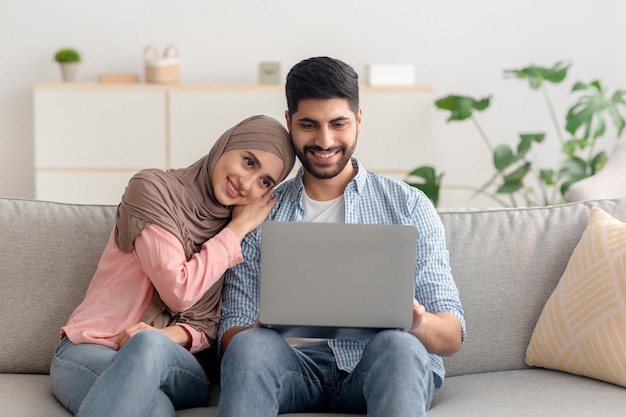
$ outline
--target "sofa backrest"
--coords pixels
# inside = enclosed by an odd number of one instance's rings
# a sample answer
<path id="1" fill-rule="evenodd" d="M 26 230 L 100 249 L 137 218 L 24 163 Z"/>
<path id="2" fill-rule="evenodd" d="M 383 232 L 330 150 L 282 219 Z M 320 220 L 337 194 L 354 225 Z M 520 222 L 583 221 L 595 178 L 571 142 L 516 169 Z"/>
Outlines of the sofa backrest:
<path id="1" fill-rule="evenodd" d="M 453 274 L 458 285 L 467 323 L 467 338 L 461 350 L 451 358 L 445 358 L 448 376 L 454 375 L 525 368 L 524 359 L 532 331 L 544 305 L 561 276 L 572 252 L 586 226 L 590 208 L 600 207 L 620 220 L 626 221 L 626 198 L 568 204 L 560 206 L 516 209 L 464 209 L 439 211 L 446 230 Z M 0 373 L 48 373 L 54 349 L 59 339 L 59 330 L 83 297 L 114 224 L 115 206 L 76 205 L 27 200 L 0 198 L 0 333 L 3 338 L 0 344 Z"/>
<path id="2" fill-rule="evenodd" d="M 83 297 L 114 224 L 115 206 L 101 206 L 74 205 L 16 199 L 0 199 L 0 336 L 0 373 L 48 373 L 55 347 L 58 342 L 60 329 Z"/>
<path id="3" fill-rule="evenodd" d="M 526 368 L 524 357 L 533 329 L 545 304 L 566 268 L 568 261 L 586 226 L 591 207 L 601 208 L 621 221 L 626 221 L 626 198 L 573 203 L 557 206 L 514 209 L 457 210 L 438 210 L 446 228 L 448 248 L 450 252 L 452 269 L 464 309 L 467 328 L 467 338 L 461 350 L 452 357 L 444 359 L 448 376 L 454 375 Z"/>

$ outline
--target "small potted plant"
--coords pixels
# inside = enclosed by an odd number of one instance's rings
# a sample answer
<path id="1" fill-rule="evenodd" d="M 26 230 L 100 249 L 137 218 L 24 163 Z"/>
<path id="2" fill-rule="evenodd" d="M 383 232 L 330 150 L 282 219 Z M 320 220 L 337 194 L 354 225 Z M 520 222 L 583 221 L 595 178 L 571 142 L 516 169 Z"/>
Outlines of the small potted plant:
<path id="1" fill-rule="evenodd" d="M 68 48 L 65 48 L 58 50 L 54 56 L 54 60 L 60 64 L 63 81 L 70 82 L 75 81 L 76 75 L 77 67 L 81 60 L 79 52 L 74 49 Z"/>

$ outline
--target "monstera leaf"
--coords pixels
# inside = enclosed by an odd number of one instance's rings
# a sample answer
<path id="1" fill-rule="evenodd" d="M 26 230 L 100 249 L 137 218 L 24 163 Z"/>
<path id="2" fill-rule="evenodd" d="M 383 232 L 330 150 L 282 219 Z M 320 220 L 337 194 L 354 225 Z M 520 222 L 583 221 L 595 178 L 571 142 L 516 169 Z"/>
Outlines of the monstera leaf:
<path id="1" fill-rule="evenodd" d="M 451 95 L 435 101 L 435 104 L 437 108 L 450 111 L 451 114 L 447 121 L 459 121 L 467 119 L 471 117 L 474 110 L 478 111 L 482 111 L 489 107 L 491 96 L 489 96 L 479 100 L 476 100 L 470 97 L 466 96 Z"/>
<path id="2" fill-rule="evenodd" d="M 601 82 L 596 80 L 588 84 L 580 82 L 578 82 L 572 87 L 572 92 L 582 92 L 584 93 L 578 100 L 569 110 L 566 117 L 566 129 L 570 134 L 575 135 L 580 129 L 584 130 L 581 139 L 586 140 L 591 138 L 594 139 L 604 135 L 606 127 L 605 116 L 607 113 L 617 130 L 617 136 L 620 137 L 626 124 L 626 123 L 619 110 L 619 106 L 623 106 L 626 102 L 624 96 L 626 92 L 622 90 L 618 90 L 609 98 L 605 97 L 606 93 L 605 89 Z"/>
<path id="3" fill-rule="evenodd" d="M 528 67 L 520 69 L 506 70 L 504 72 L 506 77 L 523 79 L 527 79 L 531 89 L 537 89 L 541 87 L 544 81 L 548 81 L 555 84 L 562 82 L 567 77 L 567 71 L 571 65 L 565 61 L 559 61 L 551 68 L 540 67 L 532 65 Z"/>
<path id="4" fill-rule="evenodd" d="M 423 191 L 431 201 L 435 207 L 438 205 L 442 176 L 443 178 L 444 173 L 437 174 L 434 168 L 430 166 L 422 166 L 415 169 L 409 173 L 405 181 L 410 185 Z"/>

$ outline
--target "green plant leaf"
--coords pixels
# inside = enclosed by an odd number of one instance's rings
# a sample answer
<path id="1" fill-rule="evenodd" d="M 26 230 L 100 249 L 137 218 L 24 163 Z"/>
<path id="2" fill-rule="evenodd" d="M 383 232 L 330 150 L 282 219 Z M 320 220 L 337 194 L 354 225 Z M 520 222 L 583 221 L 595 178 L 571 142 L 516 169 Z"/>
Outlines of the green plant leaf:
<path id="1" fill-rule="evenodd" d="M 617 106 L 626 104 L 626 100 L 623 98 L 626 92 L 622 90 L 616 90 L 611 98 L 611 102 L 608 107 L 608 111 L 611 119 L 618 132 L 617 135 L 618 139 L 621 136 L 626 125 L 624 118 L 620 114 Z"/>
<path id="2" fill-rule="evenodd" d="M 567 72 L 571 65 L 571 63 L 564 61 L 560 61 L 555 64 L 552 69 L 543 70 L 543 75 L 546 80 L 552 83 L 557 84 L 563 81 L 567 77 Z"/>
<path id="3" fill-rule="evenodd" d="M 624 119 L 619 113 L 615 105 L 611 105 L 608 109 L 609 114 L 613 123 L 615 126 L 617 130 L 617 138 L 620 138 L 626 125 L 626 123 Z"/>
<path id="4" fill-rule="evenodd" d="M 547 169 L 541 169 L 539 175 L 539 179 L 545 184 L 550 186 L 555 184 L 554 171 L 555 170 Z"/>
<path id="5" fill-rule="evenodd" d="M 81 58 L 80 53 L 74 49 L 68 48 L 64 48 L 57 51 L 54 56 L 54 60 L 60 63 L 65 63 L 80 62 Z"/>
<path id="6" fill-rule="evenodd" d="M 529 134 L 520 134 L 520 142 L 517 149 L 518 159 L 523 158 L 531 148 L 533 142 L 540 143 L 545 139 L 545 133 L 531 133 Z"/>
<path id="7" fill-rule="evenodd" d="M 582 93 L 578 100 L 568 111 L 566 117 L 566 130 L 574 136 L 580 129 L 584 129 L 583 139 L 595 139 L 604 135 L 606 131 L 605 113 L 608 113 L 613 124 L 618 131 L 618 137 L 621 135 L 626 124 L 618 109 L 618 105 L 625 105 L 626 103 L 623 98 L 624 92 L 618 89 L 610 98 L 605 97 L 605 89 L 600 81 L 596 80 L 588 84 L 577 82 L 572 89 L 572 91 Z"/>
<path id="8" fill-rule="evenodd" d="M 506 145 L 500 145 L 494 150 L 493 157 L 493 161 L 495 168 L 499 171 L 503 170 L 510 166 L 517 161 L 517 159 L 510 147 Z"/>
<path id="9" fill-rule="evenodd" d="M 521 69 L 505 70 L 505 77 L 509 76 L 509 78 L 527 79 L 531 89 L 537 89 L 541 87 L 544 81 L 548 81 L 557 84 L 561 82 L 566 78 L 568 69 L 572 65 L 566 61 L 559 61 L 551 68 L 541 67 L 533 65 Z"/>
<path id="10" fill-rule="evenodd" d="M 587 164 L 580 158 L 575 156 L 565 160 L 558 175 L 559 179 L 564 179 L 560 187 L 560 192 L 563 197 L 565 197 L 567 192 L 571 185 L 587 177 Z"/>
<path id="11" fill-rule="evenodd" d="M 431 166 L 425 165 L 426 166 L 421 166 L 414 169 L 406 175 L 409 177 L 418 177 L 430 182 L 435 182 L 436 178 L 435 168 Z"/>
<path id="12" fill-rule="evenodd" d="M 508 174 L 504 177 L 505 182 L 509 182 L 522 181 L 525 176 L 530 170 L 531 166 L 531 162 L 527 162 L 512 172 Z"/>
<path id="13" fill-rule="evenodd" d="M 599 116 L 598 118 L 597 116 L 597 122 L 594 130 L 593 137 L 594 139 L 600 137 L 604 135 L 606 129 L 606 125 L 603 117 Z"/>
<path id="14" fill-rule="evenodd" d="M 576 180 L 572 179 L 564 182 L 561 184 L 560 191 L 561 195 L 565 198 L 568 190 L 571 186 L 573 184 L 579 181 L 580 180 Z"/>
<path id="15" fill-rule="evenodd" d="M 511 194 L 523 188 L 523 183 L 520 181 L 516 180 L 512 180 L 510 181 L 505 181 L 496 191 L 496 193 L 501 194 Z"/>
<path id="16" fill-rule="evenodd" d="M 590 175 L 594 175 L 600 171 L 604 166 L 606 163 L 608 159 L 606 152 L 602 151 L 596 154 L 592 159 L 589 164 L 590 170 Z"/>
<path id="17" fill-rule="evenodd" d="M 421 166 L 408 173 L 405 182 L 409 185 L 418 189 L 425 193 L 426 195 L 431 201 L 436 208 L 438 205 L 439 197 L 443 173 L 437 174 L 435 168 L 431 166 Z"/>
<path id="18" fill-rule="evenodd" d="M 497 189 L 496 193 L 501 194 L 511 194 L 523 188 L 523 180 L 525 176 L 530 170 L 531 164 L 527 162 L 509 174 L 503 177 L 503 184 Z"/>
<path id="19" fill-rule="evenodd" d="M 565 160 L 559 172 L 558 178 L 566 178 L 573 179 L 577 181 L 587 177 L 586 170 L 587 166 L 584 160 L 578 157 L 574 156 Z"/>
<path id="20" fill-rule="evenodd" d="M 471 117 L 474 110 L 479 111 L 485 110 L 490 104 L 491 96 L 478 100 L 472 98 L 467 96 L 450 95 L 435 101 L 435 106 L 440 109 L 450 111 L 451 114 L 447 121 L 460 121 Z"/>
<path id="21" fill-rule="evenodd" d="M 524 134 L 520 134 L 520 138 L 524 141 L 531 142 L 535 142 L 540 143 L 544 141 L 546 134 L 544 133 L 528 133 Z"/>
<path id="22" fill-rule="evenodd" d="M 473 104 L 473 108 L 476 110 L 481 111 L 485 110 L 490 104 L 490 102 L 491 96 L 489 96 L 479 100 L 475 100 Z"/>
<path id="23" fill-rule="evenodd" d="M 566 118 L 566 123 L 565 130 L 574 135 L 583 125 L 586 129 L 583 137 L 588 139 L 589 135 L 587 128 L 587 126 L 590 126 L 593 115 L 593 111 L 585 107 L 586 105 L 585 103 L 579 102 L 579 104 L 572 106 L 568 111 Z"/>
<path id="24" fill-rule="evenodd" d="M 626 95 L 626 91 L 624 90 L 619 89 L 614 92 L 614 93 L 611 99 L 612 102 L 616 104 L 626 104 L 626 100 L 624 99 L 624 95 Z"/>
<path id="25" fill-rule="evenodd" d="M 589 144 L 588 140 L 584 139 L 571 139 L 564 143 L 562 148 L 562 152 L 568 157 L 574 156 L 577 150 L 582 150 L 586 148 Z"/>

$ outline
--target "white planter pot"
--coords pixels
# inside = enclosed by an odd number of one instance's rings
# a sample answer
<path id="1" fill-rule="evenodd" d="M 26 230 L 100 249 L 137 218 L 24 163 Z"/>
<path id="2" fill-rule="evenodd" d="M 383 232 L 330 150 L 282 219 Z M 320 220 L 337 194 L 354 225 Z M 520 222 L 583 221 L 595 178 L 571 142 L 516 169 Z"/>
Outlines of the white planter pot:
<path id="1" fill-rule="evenodd" d="M 79 64 L 77 63 L 60 63 L 61 72 L 63 81 L 66 82 L 74 82 L 76 79 L 77 69 Z"/>

